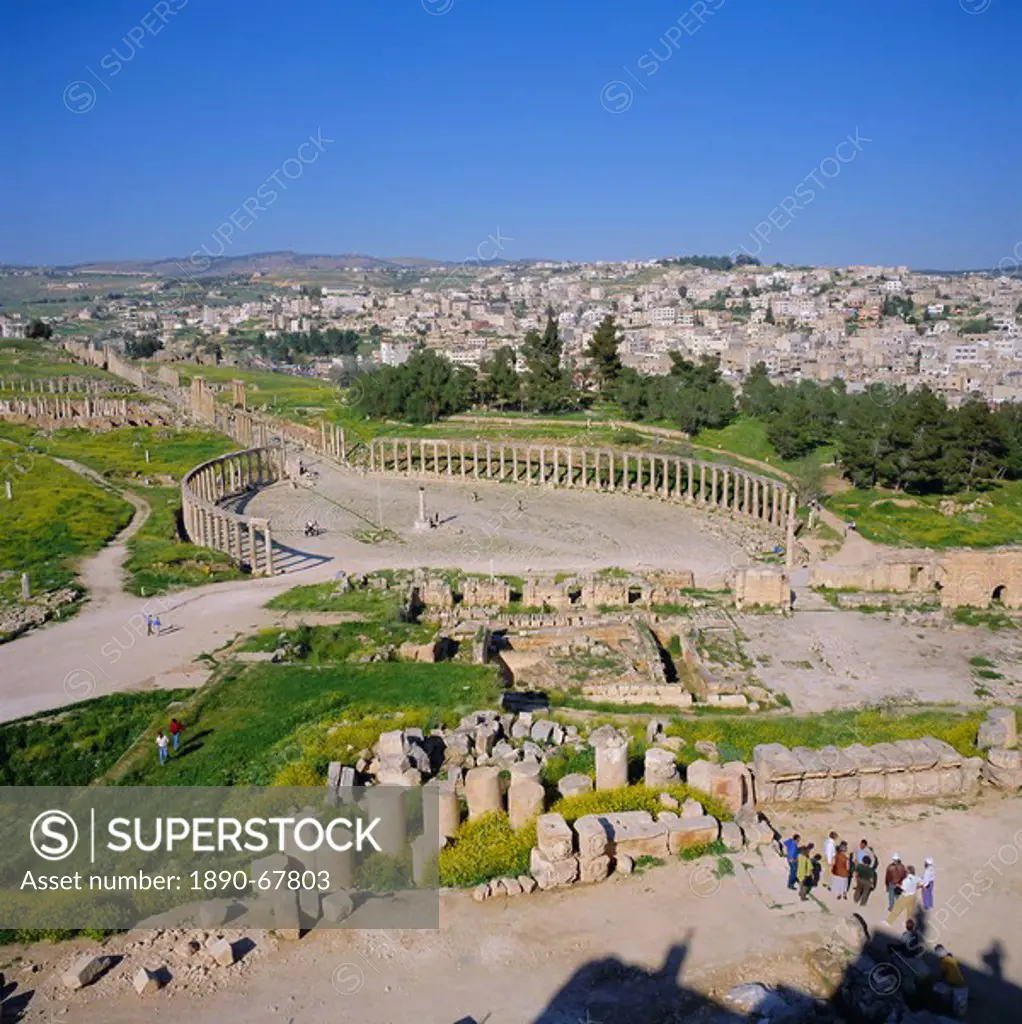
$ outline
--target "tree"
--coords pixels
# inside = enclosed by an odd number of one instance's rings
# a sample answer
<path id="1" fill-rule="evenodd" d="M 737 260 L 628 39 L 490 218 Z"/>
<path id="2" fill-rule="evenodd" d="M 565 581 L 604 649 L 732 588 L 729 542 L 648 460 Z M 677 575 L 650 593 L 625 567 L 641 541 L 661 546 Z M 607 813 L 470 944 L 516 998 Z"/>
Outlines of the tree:
<path id="1" fill-rule="evenodd" d="M 615 319 L 612 315 L 606 315 L 594 333 L 584 355 L 592 361 L 600 386 L 601 393 L 606 387 L 613 385 L 619 376 L 622 368 L 619 350 L 621 339 Z"/>
<path id="2" fill-rule="evenodd" d="M 775 319 L 774 314 L 772 309 L 772 305 L 768 304 L 767 310 L 765 316 L 765 322 L 772 325 L 775 324 Z"/>
<path id="3" fill-rule="evenodd" d="M 440 418 L 461 412 L 470 407 L 475 374 L 470 369 L 457 367 L 429 348 L 415 353 L 399 367 L 383 367 L 373 375 L 368 374 L 358 378 L 363 385 L 358 408 L 371 417 L 385 419 L 401 419 L 416 423 L 436 422 Z"/>
<path id="4" fill-rule="evenodd" d="M 164 347 L 162 341 L 153 334 L 147 334 L 137 338 L 128 338 L 125 343 L 125 353 L 128 358 L 141 359 L 151 358 L 155 353 Z"/>
<path id="5" fill-rule="evenodd" d="M 519 405 L 521 401 L 521 381 L 516 369 L 516 354 L 510 346 L 503 346 L 495 352 L 493 358 L 483 362 L 480 367 L 480 377 L 478 385 L 479 395 L 484 404 L 498 408 L 505 408 Z"/>
<path id="6" fill-rule="evenodd" d="M 26 330 L 26 337 L 32 339 L 48 339 L 52 337 L 53 331 L 52 327 L 48 324 L 39 319 L 34 319 L 29 324 Z"/>
<path id="7" fill-rule="evenodd" d="M 739 403 L 742 412 L 753 417 L 766 418 L 778 411 L 778 390 L 770 380 L 765 363 L 761 361 L 754 366 L 745 379 Z"/>
<path id="8" fill-rule="evenodd" d="M 556 321 L 548 310 L 547 324 L 542 335 L 534 330 L 528 332 L 523 342 L 522 353 L 527 367 L 525 385 L 525 400 L 531 410 L 537 412 L 556 412 L 570 407 L 571 390 L 569 380 L 561 365 L 563 346 Z"/>

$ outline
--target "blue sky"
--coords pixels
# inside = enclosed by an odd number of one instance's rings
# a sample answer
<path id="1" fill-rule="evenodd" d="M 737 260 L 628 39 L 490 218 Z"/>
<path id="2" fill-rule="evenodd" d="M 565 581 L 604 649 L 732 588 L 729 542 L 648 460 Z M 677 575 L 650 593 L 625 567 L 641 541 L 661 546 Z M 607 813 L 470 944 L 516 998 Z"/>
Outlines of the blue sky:
<path id="1" fill-rule="evenodd" d="M 504 258 L 621 259 L 748 249 L 766 262 L 842 263 L 881 262 L 948 268 L 995 265 L 1022 237 L 1022 152 L 1017 47 L 1022 34 L 1022 4 L 1015 0 L 570 0 L 163 0 L 38 0 L 6 5 L 0 21 L 4 153 L 0 174 L 0 261 L 74 263 L 84 260 L 272 250 L 426 256 L 457 260 L 494 253 L 497 232 Z"/>

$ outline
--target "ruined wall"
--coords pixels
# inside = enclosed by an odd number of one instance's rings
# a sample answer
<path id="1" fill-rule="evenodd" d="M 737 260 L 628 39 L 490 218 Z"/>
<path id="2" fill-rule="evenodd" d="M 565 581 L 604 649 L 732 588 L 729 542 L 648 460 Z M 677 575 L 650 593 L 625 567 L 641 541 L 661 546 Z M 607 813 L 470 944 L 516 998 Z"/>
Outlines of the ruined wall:
<path id="1" fill-rule="evenodd" d="M 735 605 L 739 610 L 750 607 L 776 608 L 785 611 L 790 610 L 792 603 L 792 596 L 789 576 L 779 568 L 769 567 L 744 568 L 736 573 L 734 584 Z"/>

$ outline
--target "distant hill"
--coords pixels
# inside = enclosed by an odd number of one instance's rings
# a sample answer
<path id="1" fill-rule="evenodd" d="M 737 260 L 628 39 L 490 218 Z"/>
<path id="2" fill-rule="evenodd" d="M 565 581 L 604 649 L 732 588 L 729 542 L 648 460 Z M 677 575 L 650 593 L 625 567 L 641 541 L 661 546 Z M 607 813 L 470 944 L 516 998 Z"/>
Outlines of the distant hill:
<path id="1" fill-rule="evenodd" d="M 451 267 L 457 265 L 452 261 L 415 257 L 376 257 L 358 253 L 340 254 L 307 254 L 287 250 L 220 257 L 212 260 L 208 268 L 202 269 L 202 264 L 191 264 L 188 256 L 148 260 L 112 260 L 34 269 L 44 270 L 48 269 L 81 274 L 123 274 L 169 278 L 186 275 L 194 277 L 236 274 L 245 275 L 260 272 L 275 275 L 312 270 L 337 271 L 348 269 L 368 271 L 393 271 Z M 503 265 L 511 262 L 532 263 L 536 260 L 509 261 L 493 260 L 486 265 Z"/>

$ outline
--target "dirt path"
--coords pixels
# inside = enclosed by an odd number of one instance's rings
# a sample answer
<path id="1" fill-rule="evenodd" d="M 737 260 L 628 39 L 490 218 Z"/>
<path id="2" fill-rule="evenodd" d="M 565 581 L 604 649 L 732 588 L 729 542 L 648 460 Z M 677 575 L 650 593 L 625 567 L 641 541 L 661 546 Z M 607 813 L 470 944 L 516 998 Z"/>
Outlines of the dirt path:
<path id="1" fill-rule="evenodd" d="M 124 574 L 123 566 L 127 558 L 127 543 L 144 525 L 152 512 L 148 502 L 130 490 L 116 488 L 95 471 L 73 460 L 60 458 L 56 461 L 106 490 L 114 492 L 134 506 L 135 512 L 130 523 L 103 549 L 83 562 L 79 568 L 78 574 L 87 591 L 90 605 L 101 606 L 123 594 Z"/>
<path id="2" fill-rule="evenodd" d="M 23 1019 L 30 1024 L 103 1020 L 104 1024 L 185 1019 L 193 1024 L 322 1023 L 397 1024 L 411 1020 L 497 1024 L 630 1024 L 647 1019 L 706 1019 L 693 1011 L 722 1000 L 730 985 L 757 980 L 812 991 L 818 984 L 804 957 L 829 938 L 851 907 L 821 889 L 818 902 L 800 904 L 784 887 L 785 867 L 769 850 L 762 858 L 748 851 L 731 857 L 736 874 L 716 879 L 713 860 L 670 864 L 596 885 L 476 905 L 465 893 L 443 894 L 439 931 L 335 932 L 307 936 L 298 943 L 281 943 L 265 933 L 252 933 L 258 949 L 247 964 L 196 975 L 159 944 L 180 944 L 180 937 L 125 936 L 112 939 L 107 949 L 126 958 L 94 987 L 72 995 L 59 986 L 58 973 L 86 944 L 32 947 L 24 954 L 39 967 L 33 975 L 8 970 L 8 978 L 33 991 Z M 1017 925 L 1022 905 L 1022 870 L 1017 800 L 988 797 L 974 808 L 832 806 L 828 811 L 775 820 L 782 832 L 795 827 L 819 845 L 831 827 L 852 842 L 866 835 L 884 865 L 895 849 L 918 866 L 930 854 L 937 865 L 936 907 L 929 924 L 931 942 L 942 941 L 960 958 L 970 983 L 972 1024 L 999 1024 L 1015 1018 L 1022 993 L 1022 936 Z M 141 1001 L 129 987 L 138 966 L 170 961 L 174 977 L 165 991 Z M 862 912 L 872 930 L 881 929 L 887 903 L 878 892 Z M 683 999 L 686 1016 L 647 1013 L 650 998 L 675 1012 Z M 991 881 L 979 882 L 975 871 L 984 865 Z"/>

